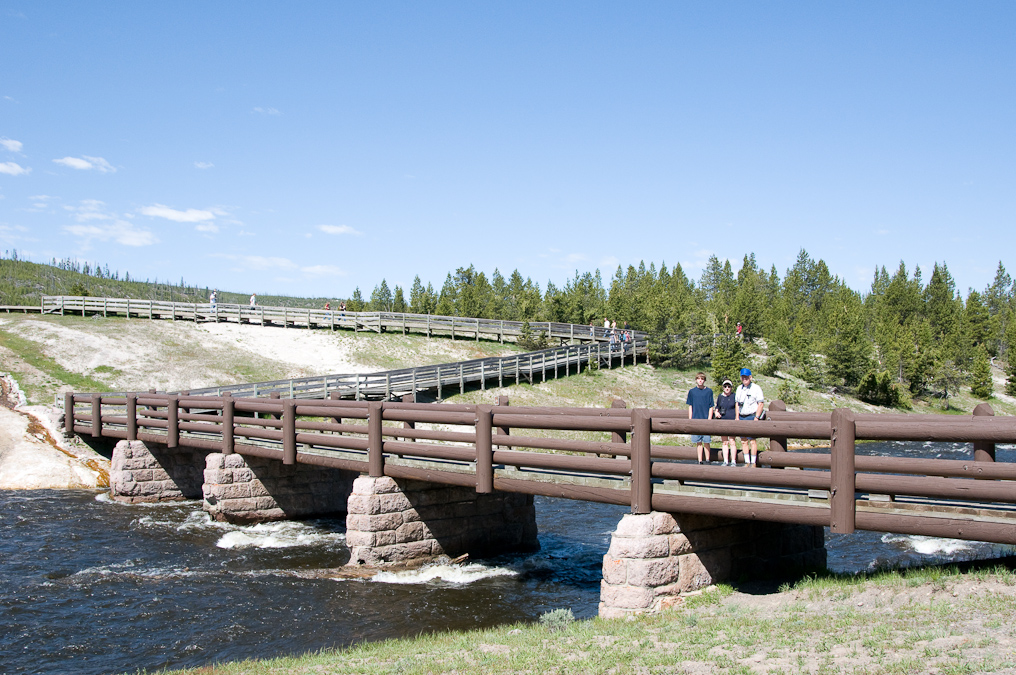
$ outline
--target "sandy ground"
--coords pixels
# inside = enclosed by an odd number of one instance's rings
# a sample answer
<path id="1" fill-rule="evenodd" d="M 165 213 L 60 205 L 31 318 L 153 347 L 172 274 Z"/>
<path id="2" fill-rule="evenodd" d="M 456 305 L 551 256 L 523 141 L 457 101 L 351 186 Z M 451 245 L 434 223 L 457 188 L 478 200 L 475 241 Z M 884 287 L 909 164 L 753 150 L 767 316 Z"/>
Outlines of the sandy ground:
<path id="1" fill-rule="evenodd" d="M 0 376 L 0 489 L 51 489 L 96 488 L 108 486 L 109 461 L 78 440 L 65 440 L 57 426 L 57 419 L 53 409 L 42 406 L 25 406 L 16 381 L 8 376 Z"/>
<path id="2" fill-rule="evenodd" d="M 60 320 L 16 316 L 0 318 L 0 329 L 37 344 L 40 352 L 66 370 L 93 378 L 107 391 L 148 390 L 182 390 L 246 382 L 295 378 L 326 374 L 370 372 L 396 367 L 460 361 L 510 349 L 495 344 L 442 338 L 404 337 L 398 334 L 374 335 L 225 323 L 203 323 L 70 317 Z M 16 489 L 102 487 L 108 483 L 108 461 L 79 441 L 64 439 L 57 420 L 61 412 L 46 405 L 70 389 L 25 361 L 20 355 L 0 346 L 0 373 L 6 372 L 3 402 L 0 406 L 0 489 Z M 26 406 L 19 387 L 24 386 L 37 405 Z"/>

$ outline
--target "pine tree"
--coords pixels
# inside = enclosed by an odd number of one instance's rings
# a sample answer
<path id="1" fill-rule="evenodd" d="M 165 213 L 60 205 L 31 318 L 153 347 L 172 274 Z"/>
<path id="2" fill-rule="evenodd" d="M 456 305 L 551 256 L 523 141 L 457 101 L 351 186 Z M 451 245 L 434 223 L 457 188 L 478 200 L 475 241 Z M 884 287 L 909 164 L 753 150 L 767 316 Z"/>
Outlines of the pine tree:
<path id="1" fill-rule="evenodd" d="M 394 290 L 393 296 L 392 311 L 400 313 L 407 312 L 407 306 L 402 288 L 397 285 Z"/>
<path id="2" fill-rule="evenodd" d="M 1009 320 L 1006 334 L 1006 351 L 1007 359 L 1005 393 L 1011 396 L 1016 396 L 1016 321 Z"/>
<path id="3" fill-rule="evenodd" d="M 993 392 L 993 385 L 991 373 L 991 368 L 987 352 L 983 344 L 977 346 L 974 353 L 973 364 L 971 375 L 971 393 L 976 397 L 983 399 L 987 399 L 991 397 Z"/>
<path id="4" fill-rule="evenodd" d="M 733 381 L 738 381 L 738 374 L 741 368 L 747 367 L 749 362 L 743 343 L 736 335 L 726 333 L 716 337 L 714 341 L 711 361 L 713 380 L 720 383 L 725 378 L 729 378 Z"/>

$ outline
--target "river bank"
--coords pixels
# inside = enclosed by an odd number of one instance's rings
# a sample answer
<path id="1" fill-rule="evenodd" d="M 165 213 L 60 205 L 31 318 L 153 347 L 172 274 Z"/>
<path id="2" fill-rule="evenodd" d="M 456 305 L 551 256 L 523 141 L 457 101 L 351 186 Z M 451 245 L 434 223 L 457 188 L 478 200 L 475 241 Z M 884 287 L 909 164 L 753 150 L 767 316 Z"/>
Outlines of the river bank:
<path id="1" fill-rule="evenodd" d="M 276 675 L 302 675 L 308 673 L 639 673 L 1016 673 L 1016 629 L 1011 620 L 1016 613 L 1016 578 L 1010 565 L 915 569 L 869 576 L 810 578 L 775 590 L 762 584 L 715 587 L 662 614 L 625 620 L 588 620 L 559 625 L 558 631 L 540 623 L 507 625 L 483 630 L 438 633 L 289 658 L 221 664 L 193 670 L 171 671 L 176 675 L 226 675 L 256 673 Z"/>

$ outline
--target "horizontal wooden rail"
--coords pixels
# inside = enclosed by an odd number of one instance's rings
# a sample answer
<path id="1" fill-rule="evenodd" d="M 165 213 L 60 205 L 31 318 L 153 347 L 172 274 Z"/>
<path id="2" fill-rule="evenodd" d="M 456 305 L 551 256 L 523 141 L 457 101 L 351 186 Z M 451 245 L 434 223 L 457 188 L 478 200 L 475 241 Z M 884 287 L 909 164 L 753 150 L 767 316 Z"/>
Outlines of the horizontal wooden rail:
<path id="1" fill-rule="evenodd" d="M 505 396 L 495 405 L 333 400 L 306 400 L 139 393 L 109 395 L 69 393 L 65 396 L 66 430 L 82 435 L 163 443 L 211 451 L 250 454 L 290 463 L 304 463 L 472 487 L 479 492 L 502 490 L 631 505 L 635 512 L 663 509 L 750 519 L 831 525 L 835 531 L 849 532 L 857 528 L 957 536 L 1016 544 L 1016 465 L 973 459 L 969 461 L 856 455 L 855 438 L 879 434 L 900 436 L 904 428 L 923 440 L 972 440 L 980 444 L 1014 440 L 1012 420 L 983 415 L 939 420 L 857 415 L 842 409 L 832 416 L 783 412 L 776 401 L 771 419 L 759 421 L 687 420 L 687 411 L 605 408 L 510 407 Z M 659 443 L 676 435 L 698 434 L 770 436 L 773 448 L 760 454 L 760 466 L 750 471 L 694 463 L 694 447 Z M 830 441 L 830 452 L 786 452 L 776 439 L 799 437 Z M 857 506 L 875 498 L 883 512 L 873 514 Z M 548 435 L 518 434 L 527 428 Z M 583 434 L 579 439 L 554 433 Z"/>

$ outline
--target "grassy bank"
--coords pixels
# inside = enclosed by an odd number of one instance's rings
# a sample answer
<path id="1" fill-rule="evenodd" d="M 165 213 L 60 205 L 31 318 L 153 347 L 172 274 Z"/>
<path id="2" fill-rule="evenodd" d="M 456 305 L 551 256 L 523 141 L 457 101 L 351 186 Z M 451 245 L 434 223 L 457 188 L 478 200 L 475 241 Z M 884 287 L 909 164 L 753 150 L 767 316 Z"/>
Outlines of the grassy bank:
<path id="1" fill-rule="evenodd" d="M 536 622 L 461 633 L 443 633 L 355 646 L 349 649 L 260 661 L 247 661 L 176 672 L 196 675 L 348 673 L 751 673 L 843 673 L 864 674 L 1016 672 L 1016 575 L 1005 566 L 964 572 L 952 567 L 881 573 L 869 576 L 809 578 L 767 593 L 757 588 L 721 586 L 687 599 L 671 611 L 627 620 L 573 622 L 556 631 Z"/>

